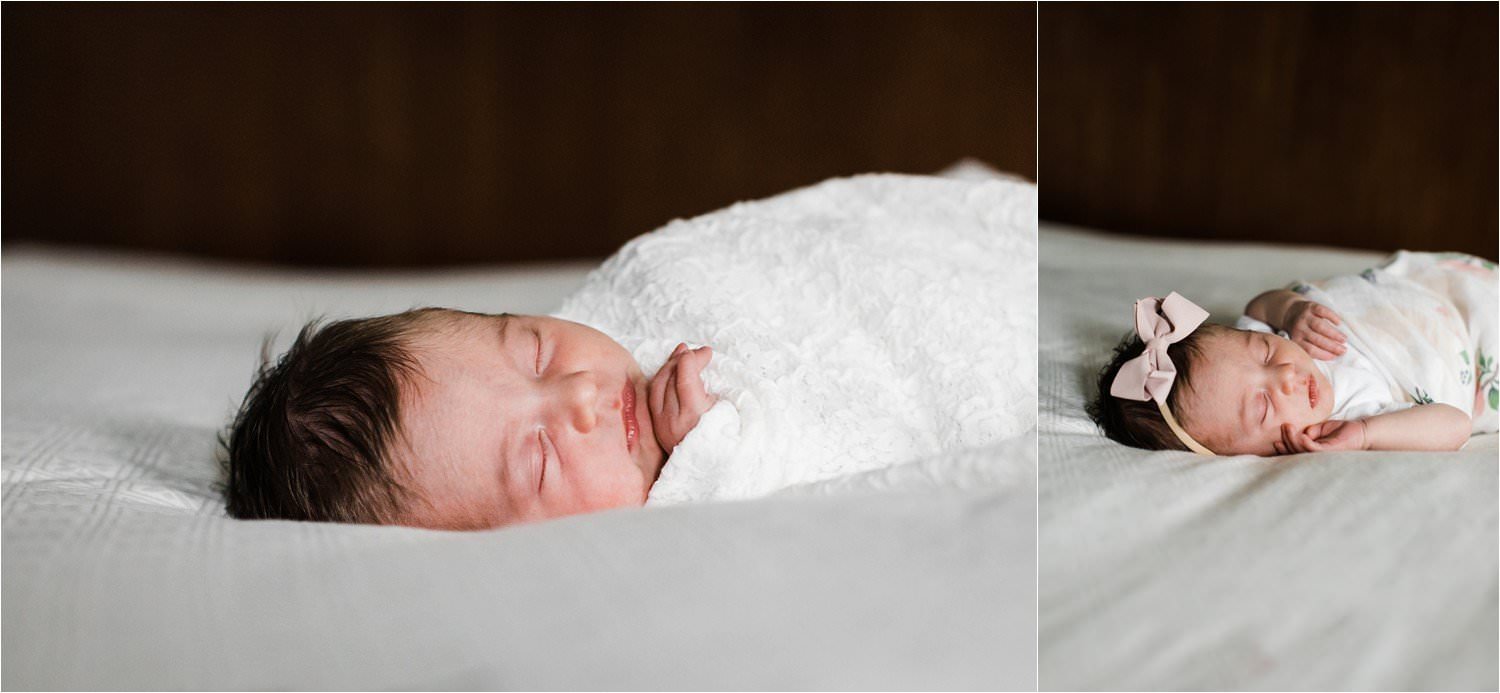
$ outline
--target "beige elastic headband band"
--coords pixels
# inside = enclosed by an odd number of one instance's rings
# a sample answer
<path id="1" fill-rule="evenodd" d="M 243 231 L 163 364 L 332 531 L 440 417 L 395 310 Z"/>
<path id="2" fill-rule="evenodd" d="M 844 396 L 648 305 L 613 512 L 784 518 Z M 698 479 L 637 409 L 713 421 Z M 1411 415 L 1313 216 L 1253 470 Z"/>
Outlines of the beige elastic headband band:
<path id="1" fill-rule="evenodd" d="M 1192 438 L 1177 421 L 1165 403 L 1157 401 L 1157 405 L 1169 427 L 1183 444 L 1187 446 L 1189 450 L 1200 455 L 1215 456 L 1213 452 Z"/>

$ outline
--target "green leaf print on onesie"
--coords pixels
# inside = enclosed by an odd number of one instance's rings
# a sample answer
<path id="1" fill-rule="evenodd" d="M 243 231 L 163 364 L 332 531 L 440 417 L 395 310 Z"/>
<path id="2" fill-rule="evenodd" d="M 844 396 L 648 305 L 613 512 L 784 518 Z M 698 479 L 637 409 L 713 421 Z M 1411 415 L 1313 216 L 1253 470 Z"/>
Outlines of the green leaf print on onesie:
<path id="1" fill-rule="evenodd" d="M 1475 359 L 1477 367 L 1477 391 L 1487 391 L 1487 403 L 1489 408 L 1493 410 L 1500 410 L 1500 384 L 1496 380 L 1495 364 L 1493 355 L 1484 355 L 1482 347 L 1476 349 Z"/>

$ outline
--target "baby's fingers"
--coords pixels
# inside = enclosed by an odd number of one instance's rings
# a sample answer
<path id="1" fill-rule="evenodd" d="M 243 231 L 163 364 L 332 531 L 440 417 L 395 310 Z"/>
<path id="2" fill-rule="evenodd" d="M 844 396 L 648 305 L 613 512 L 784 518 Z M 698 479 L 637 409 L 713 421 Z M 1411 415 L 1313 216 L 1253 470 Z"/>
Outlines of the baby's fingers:
<path id="1" fill-rule="evenodd" d="M 681 356 L 679 363 L 679 367 L 686 371 L 690 370 L 695 374 L 700 372 L 705 368 L 712 358 L 712 348 L 704 345 L 695 349 L 689 350 Z"/>
<path id="2" fill-rule="evenodd" d="M 1341 319 L 1335 311 L 1321 304 L 1315 304 L 1312 309 L 1313 314 L 1328 320 L 1335 325 L 1341 325 Z"/>
<path id="3" fill-rule="evenodd" d="M 1310 355 L 1321 360 L 1332 360 L 1345 351 L 1345 346 L 1321 334 L 1314 332 L 1307 332 L 1299 336 L 1299 340 Z"/>
<path id="4" fill-rule="evenodd" d="M 1339 422 L 1335 420 L 1329 420 L 1313 424 L 1303 430 L 1312 439 L 1324 442 L 1332 434 L 1336 433 L 1339 426 Z"/>
<path id="5" fill-rule="evenodd" d="M 1305 431 L 1298 431 L 1294 433 L 1294 438 L 1299 444 L 1299 449 L 1305 452 L 1315 452 L 1320 451 L 1325 447 L 1311 436 Z"/>
<path id="6" fill-rule="evenodd" d="M 1305 431 L 1296 429 L 1291 423 L 1281 425 L 1282 445 L 1288 454 L 1314 451 L 1318 449 Z"/>
<path id="7" fill-rule="evenodd" d="M 1299 340 L 1298 344 L 1302 346 L 1309 356 L 1318 360 L 1332 360 L 1336 359 L 1338 355 L 1332 352 L 1326 350 L 1307 340 Z"/>
<path id="8" fill-rule="evenodd" d="M 673 366 L 670 361 L 648 381 L 648 408 L 654 419 L 660 416 L 663 409 L 666 392 L 667 375 L 666 371 Z"/>
<path id="9" fill-rule="evenodd" d="M 710 348 L 705 346 L 693 351 L 679 360 L 675 381 L 676 395 L 683 409 L 689 411 L 701 411 L 707 409 L 711 399 L 707 392 L 700 374 L 711 358 L 712 353 Z"/>
<path id="10" fill-rule="evenodd" d="M 1280 448 L 1283 454 L 1290 454 L 1301 451 L 1297 447 L 1292 438 L 1292 430 L 1290 424 L 1283 424 L 1281 427 L 1281 435 Z"/>
<path id="11" fill-rule="evenodd" d="M 680 378 L 679 373 L 681 365 L 681 359 L 672 368 L 665 379 L 662 414 L 670 421 L 676 419 L 681 411 L 682 403 L 678 395 Z"/>
<path id="12" fill-rule="evenodd" d="M 1318 334 L 1333 340 L 1337 344 L 1342 345 L 1346 340 L 1345 336 L 1331 320 L 1315 320 L 1311 327 Z"/>

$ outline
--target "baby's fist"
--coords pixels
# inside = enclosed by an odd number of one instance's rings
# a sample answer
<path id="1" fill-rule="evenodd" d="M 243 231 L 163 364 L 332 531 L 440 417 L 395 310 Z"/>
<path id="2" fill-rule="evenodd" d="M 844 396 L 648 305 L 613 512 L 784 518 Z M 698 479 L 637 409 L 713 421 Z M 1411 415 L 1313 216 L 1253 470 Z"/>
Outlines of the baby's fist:
<path id="1" fill-rule="evenodd" d="M 669 454 L 698 423 L 700 418 L 713 404 L 716 398 L 708 394 L 701 378 L 701 372 L 712 359 L 712 349 L 706 346 L 688 350 L 686 344 L 679 344 L 663 366 L 651 379 L 648 385 L 648 407 L 655 436 L 662 449 Z"/>
<path id="2" fill-rule="evenodd" d="M 1309 452 L 1323 452 L 1353 450 L 1363 450 L 1368 448 L 1367 424 L 1362 420 L 1328 420 L 1298 430 L 1291 424 L 1282 424 L 1282 440 L 1273 444 L 1278 454 L 1289 454 Z"/>

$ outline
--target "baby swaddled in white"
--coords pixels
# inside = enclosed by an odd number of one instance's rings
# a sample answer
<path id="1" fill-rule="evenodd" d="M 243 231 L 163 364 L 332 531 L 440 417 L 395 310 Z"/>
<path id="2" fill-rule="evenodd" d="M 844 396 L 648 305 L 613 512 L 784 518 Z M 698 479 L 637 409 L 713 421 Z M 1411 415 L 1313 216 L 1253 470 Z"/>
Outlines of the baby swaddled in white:
<path id="1" fill-rule="evenodd" d="M 629 243 L 601 266 L 553 317 L 426 307 L 390 315 L 307 324 L 280 359 L 265 362 L 231 425 L 225 503 L 234 517 L 396 524 L 445 529 L 484 529 L 642 504 L 744 498 L 793 488 L 798 493 L 1026 484 L 1035 475 L 1036 275 L 1035 187 L 1022 182 L 874 175 L 838 180 L 668 225 Z"/>
<path id="2" fill-rule="evenodd" d="M 716 402 L 677 446 L 650 492 L 648 504 L 747 498 L 903 465 L 963 451 L 1027 434 L 1036 426 L 1036 282 L 1035 187 L 1025 183 L 872 174 L 826 183 L 672 224 L 632 241 L 594 273 L 554 316 L 594 326 L 625 346 L 648 373 L 661 366 L 679 341 L 713 346 L 713 359 L 701 377 Z"/>

